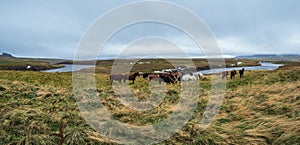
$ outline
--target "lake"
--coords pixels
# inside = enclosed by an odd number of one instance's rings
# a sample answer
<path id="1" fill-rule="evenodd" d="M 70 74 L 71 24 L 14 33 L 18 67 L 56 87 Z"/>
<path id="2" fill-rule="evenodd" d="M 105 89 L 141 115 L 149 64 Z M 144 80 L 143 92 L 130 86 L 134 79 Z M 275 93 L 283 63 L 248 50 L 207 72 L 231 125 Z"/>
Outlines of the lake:
<path id="1" fill-rule="evenodd" d="M 78 71 L 85 68 L 91 68 L 95 66 L 93 65 L 79 65 L 65 64 L 61 64 L 65 66 L 63 68 L 53 69 L 41 71 L 44 72 L 67 72 Z"/>
<path id="2" fill-rule="evenodd" d="M 254 66 L 238 67 L 223 68 L 213 69 L 205 70 L 197 71 L 199 72 L 201 72 L 203 74 L 211 74 L 220 73 L 226 71 L 237 70 L 241 70 L 243 68 L 246 70 L 275 70 L 279 68 L 279 67 L 283 65 L 281 64 L 266 63 L 260 62 L 261 66 Z M 198 73 L 196 71 L 195 75 L 196 74 Z"/>
<path id="3" fill-rule="evenodd" d="M 279 68 L 279 67 L 283 65 L 281 64 L 265 63 L 261 63 L 260 62 L 261 66 L 255 66 L 237 67 L 223 68 L 213 69 L 198 71 L 201 72 L 203 74 L 209 74 L 220 73 L 224 71 L 239 70 L 241 70 L 243 68 L 246 70 L 275 70 Z M 66 64 L 62 64 L 66 67 L 56 69 L 52 69 L 43 71 L 41 72 L 67 72 L 78 71 L 85 68 L 91 68 L 95 66 L 91 65 L 78 65 Z M 197 71 L 196 73 L 193 74 L 197 74 Z M 74 65 L 74 69 L 73 67 Z"/>

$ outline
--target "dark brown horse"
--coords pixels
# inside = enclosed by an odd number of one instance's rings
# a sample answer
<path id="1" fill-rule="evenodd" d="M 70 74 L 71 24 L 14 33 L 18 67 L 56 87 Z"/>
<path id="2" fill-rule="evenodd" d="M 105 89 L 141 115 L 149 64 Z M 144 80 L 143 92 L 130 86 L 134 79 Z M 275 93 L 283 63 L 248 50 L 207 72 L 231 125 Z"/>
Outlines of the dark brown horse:
<path id="1" fill-rule="evenodd" d="M 126 80 L 131 80 L 133 83 L 134 85 L 134 82 L 137 76 L 140 76 L 139 72 L 135 72 L 135 73 L 128 76 L 127 74 L 123 75 L 125 74 L 116 74 L 110 75 L 110 82 L 112 85 L 113 81 L 119 81 L 117 82 L 121 83 L 122 79 L 125 84 Z"/>
<path id="2" fill-rule="evenodd" d="M 236 77 L 234 76 L 238 73 L 237 72 L 236 70 L 232 70 L 230 73 L 230 79 L 232 79 Z"/>
<path id="3" fill-rule="evenodd" d="M 135 72 L 134 74 L 128 76 L 128 80 L 132 80 L 132 81 L 134 85 L 134 82 L 136 78 L 136 77 L 140 76 L 139 72 Z"/>
<path id="4" fill-rule="evenodd" d="M 143 78 L 148 78 L 150 80 L 157 78 L 159 78 L 159 75 L 155 73 L 145 73 L 144 75 L 143 73 Z"/>
<path id="5" fill-rule="evenodd" d="M 145 73 L 144 75 L 143 73 L 143 78 L 148 78 L 149 80 L 150 81 L 156 79 L 160 82 L 158 83 L 165 82 L 170 84 L 174 84 L 176 80 L 177 75 L 175 74 L 177 73 Z"/>
<path id="6" fill-rule="evenodd" d="M 174 84 L 176 80 L 176 79 L 175 75 L 174 75 L 170 73 L 160 73 L 159 76 L 159 83 L 161 83 L 163 81 L 169 84 Z"/>
<path id="7" fill-rule="evenodd" d="M 178 77 L 179 79 L 181 75 L 182 74 L 177 71 L 173 71 L 172 73 L 171 71 L 171 74 L 176 82 L 176 80 L 179 81 Z"/>
<path id="8" fill-rule="evenodd" d="M 243 68 L 244 69 L 240 70 L 239 71 L 240 78 L 242 78 L 244 74 L 245 69 Z"/>

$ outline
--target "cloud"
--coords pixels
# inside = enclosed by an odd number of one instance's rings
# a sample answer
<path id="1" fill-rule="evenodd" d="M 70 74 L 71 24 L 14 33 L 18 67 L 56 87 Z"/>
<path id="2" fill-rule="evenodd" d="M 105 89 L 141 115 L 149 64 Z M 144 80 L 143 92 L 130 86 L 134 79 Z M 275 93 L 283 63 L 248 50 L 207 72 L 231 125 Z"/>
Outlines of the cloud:
<path id="1" fill-rule="evenodd" d="M 35 0 L 29 0 L 25 2 L 19 1 L 4 1 L 0 2 L 0 52 L 8 52 L 18 56 L 67 58 L 72 59 L 76 52 L 77 46 L 86 29 L 100 16 L 111 9 L 131 1 L 132 0 L 122 1 L 106 1 L 106 2 L 94 0 L 86 2 L 72 1 L 71 0 L 61 1 L 56 0 L 44 2 Z M 197 14 L 204 20 L 214 33 L 221 49 L 224 55 L 242 55 L 268 53 L 299 53 L 300 43 L 300 9 L 298 9 L 299 2 L 296 0 L 288 0 L 284 1 L 278 0 L 249 0 L 245 1 L 233 0 L 222 1 L 216 0 L 207 1 L 199 0 L 184 1 L 176 0 L 171 1 L 188 8 Z M 173 42 L 177 45 L 185 50 L 190 56 L 200 56 L 204 55 L 200 48 L 188 37 L 180 31 L 167 25 L 146 23 L 129 26 L 122 30 L 110 39 L 103 51 L 103 56 L 114 56 L 121 52 L 123 48 L 134 41 L 144 37 L 155 36 L 162 37 Z M 176 55 L 172 50 L 165 49 L 168 47 L 156 42 L 152 52 L 142 52 L 132 51 L 131 55 L 141 55 L 154 52 L 159 52 L 163 54 Z M 84 52 L 86 57 L 90 56 L 89 52 Z M 142 10 L 137 14 L 145 15 Z M 178 18 L 185 22 L 185 18 Z M 155 49 L 155 48 L 167 47 L 163 49 Z M 155 11 L 159 15 L 158 10 Z"/>

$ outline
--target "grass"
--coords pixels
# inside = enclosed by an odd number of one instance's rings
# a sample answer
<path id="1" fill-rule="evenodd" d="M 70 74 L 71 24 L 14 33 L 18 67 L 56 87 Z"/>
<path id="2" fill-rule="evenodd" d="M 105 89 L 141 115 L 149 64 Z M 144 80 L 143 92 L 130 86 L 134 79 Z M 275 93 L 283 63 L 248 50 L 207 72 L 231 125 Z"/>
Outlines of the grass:
<path id="1" fill-rule="evenodd" d="M 32 65 L 30 66 L 34 67 L 39 70 L 44 70 L 58 68 L 62 67 L 62 65 L 54 64 L 52 64 L 47 61 L 31 59 L 17 59 L 13 58 L 15 59 L 0 59 L 0 70 L 26 70 L 27 65 Z"/>
<path id="2" fill-rule="evenodd" d="M 151 59 L 133 60 L 127 59 L 125 60 L 119 60 L 118 63 L 113 63 L 115 62 L 111 60 L 107 60 L 97 61 L 95 71 L 97 73 L 101 73 L 110 74 L 111 72 L 112 67 L 113 65 L 115 70 L 121 70 L 125 67 L 133 66 L 133 67 L 130 72 L 148 72 L 159 71 L 163 69 L 166 69 L 175 68 L 175 66 L 185 66 L 189 68 L 193 68 L 194 69 L 200 67 L 204 67 L 209 66 L 207 59 L 191 59 L 193 60 L 185 59 L 169 59 L 168 61 L 163 59 Z M 224 63 L 225 63 L 226 67 L 230 67 L 231 64 L 235 64 L 240 61 L 244 63 L 243 64 L 239 66 L 256 66 L 260 65 L 259 62 L 260 61 L 246 60 L 226 59 Z M 79 64 L 85 64 L 92 63 L 88 61 L 86 62 L 76 62 Z M 132 63 L 135 62 L 137 63 L 135 65 L 129 64 Z M 139 62 L 147 62 L 143 64 L 139 64 Z M 191 60 L 193 63 L 195 64 L 191 64 Z M 68 63 L 72 63 L 70 62 L 65 62 Z M 218 60 L 220 59 L 215 59 Z"/>
<path id="3" fill-rule="evenodd" d="M 298 144 L 300 141 L 300 110 L 299 112 L 300 104 L 300 66 L 296 65 L 290 65 L 274 71 L 245 71 L 245 78 L 238 78 L 231 80 L 227 80 L 227 85 L 226 94 L 219 113 L 211 125 L 205 130 L 201 132 L 197 131 L 198 127 L 195 124 L 200 121 L 209 98 L 211 86 L 210 84 L 211 76 L 208 76 L 199 82 L 201 86 L 201 91 L 196 109 L 188 123 L 178 132 L 166 140 L 157 144 Z M 72 73 L 49 73 L 21 71 L 1 71 L 0 73 L 0 144 L 95 144 L 116 144 L 100 135 L 87 124 L 81 115 L 72 92 Z M 139 112 L 124 105 L 118 100 L 117 95 L 109 84 L 109 74 L 95 74 L 98 97 L 103 103 L 106 109 L 117 119 L 125 123 L 138 126 L 149 125 L 159 122 L 167 118 L 179 101 L 180 85 L 167 85 L 166 95 L 161 104 L 151 110 Z M 135 84 L 130 84 L 130 88 L 135 95 L 140 99 L 144 99 L 148 98 L 150 94 L 148 81 L 138 77 Z"/>

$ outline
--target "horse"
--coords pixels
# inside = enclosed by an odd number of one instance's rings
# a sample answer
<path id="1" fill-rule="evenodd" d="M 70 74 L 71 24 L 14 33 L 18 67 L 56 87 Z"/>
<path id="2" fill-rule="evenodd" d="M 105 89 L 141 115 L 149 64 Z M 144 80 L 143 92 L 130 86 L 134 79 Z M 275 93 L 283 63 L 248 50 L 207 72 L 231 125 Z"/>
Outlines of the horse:
<path id="1" fill-rule="evenodd" d="M 129 74 L 128 80 L 132 80 L 132 81 L 134 85 L 134 82 L 137 76 L 140 76 L 139 72 L 135 72 L 134 74 L 130 75 Z"/>
<path id="2" fill-rule="evenodd" d="M 112 85 L 113 81 L 118 81 L 120 84 L 123 79 L 124 84 L 126 80 L 126 75 L 118 74 L 113 74 L 111 75 L 110 76 L 110 82 Z"/>
<path id="3" fill-rule="evenodd" d="M 144 79 L 147 78 L 150 80 L 157 78 L 159 78 L 159 75 L 155 73 L 144 73 L 143 76 Z"/>
<path id="4" fill-rule="evenodd" d="M 122 79 L 125 84 L 126 80 L 131 80 L 133 83 L 134 85 L 134 82 L 137 76 L 140 76 L 139 72 L 135 72 L 135 73 L 128 76 L 126 73 L 126 75 L 120 74 L 116 74 L 110 75 L 110 82 L 112 85 L 113 81 L 119 81 L 117 82 L 121 83 Z"/>
<path id="5" fill-rule="evenodd" d="M 240 78 L 242 78 L 244 74 L 245 69 L 243 68 L 244 69 L 240 70 L 239 71 Z"/>
<path id="6" fill-rule="evenodd" d="M 196 76 L 194 76 L 191 72 L 190 74 L 186 74 L 181 76 L 180 81 L 197 81 L 198 80 Z"/>
<path id="7" fill-rule="evenodd" d="M 230 73 L 230 79 L 232 79 L 236 77 L 234 76 L 238 73 L 237 72 L 236 70 L 232 70 Z"/>
<path id="8" fill-rule="evenodd" d="M 148 78 L 149 74 L 150 73 L 146 73 L 142 74 L 142 77 L 145 78 L 143 79 Z"/>
<path id="9" fill-rule="evenodd" d="M 173 71 L 169 74 L 173 76 L 171 77 L 174 78 L 176 80 L 178 80 L 179 76 L 180 78 L 180 73 L 177 71 Z"/>
<path id="10" fill-rule="evenodd" d="M 227 79 L 228 73 L 229 72 L 225 71 L 223 72 L 222 73 L 222 78 L 223 80 L 226 76 Z"/>
<path id="11" fill-rule="evenodd" d="M 170 84 L 174 84 L 179 76 L 180 76 L 179 72 L 175 71 L 171 71 L 167 73 L 144 73 L 143 76 L 144 79 L 148 78 L 150 81 L 154 79 L 158 79 L 159 83 L 164 82 Z"/>
<path id="12" fill-rule="evenodd" d="M 162 80 L 163 81 L 169 84 L 174 84 L 176 80 L 175 76 L 174 76 L 170 73 L 161 73 L 157 74 L 159 75 L 159 82 L 160 84 Z"/>
<path id="13" fill-rule="evenodd" d="M 196 76 L 197 80 L 199 80 L 204 78 L 204 75 L 200 72 L 198 72 Z"/>

